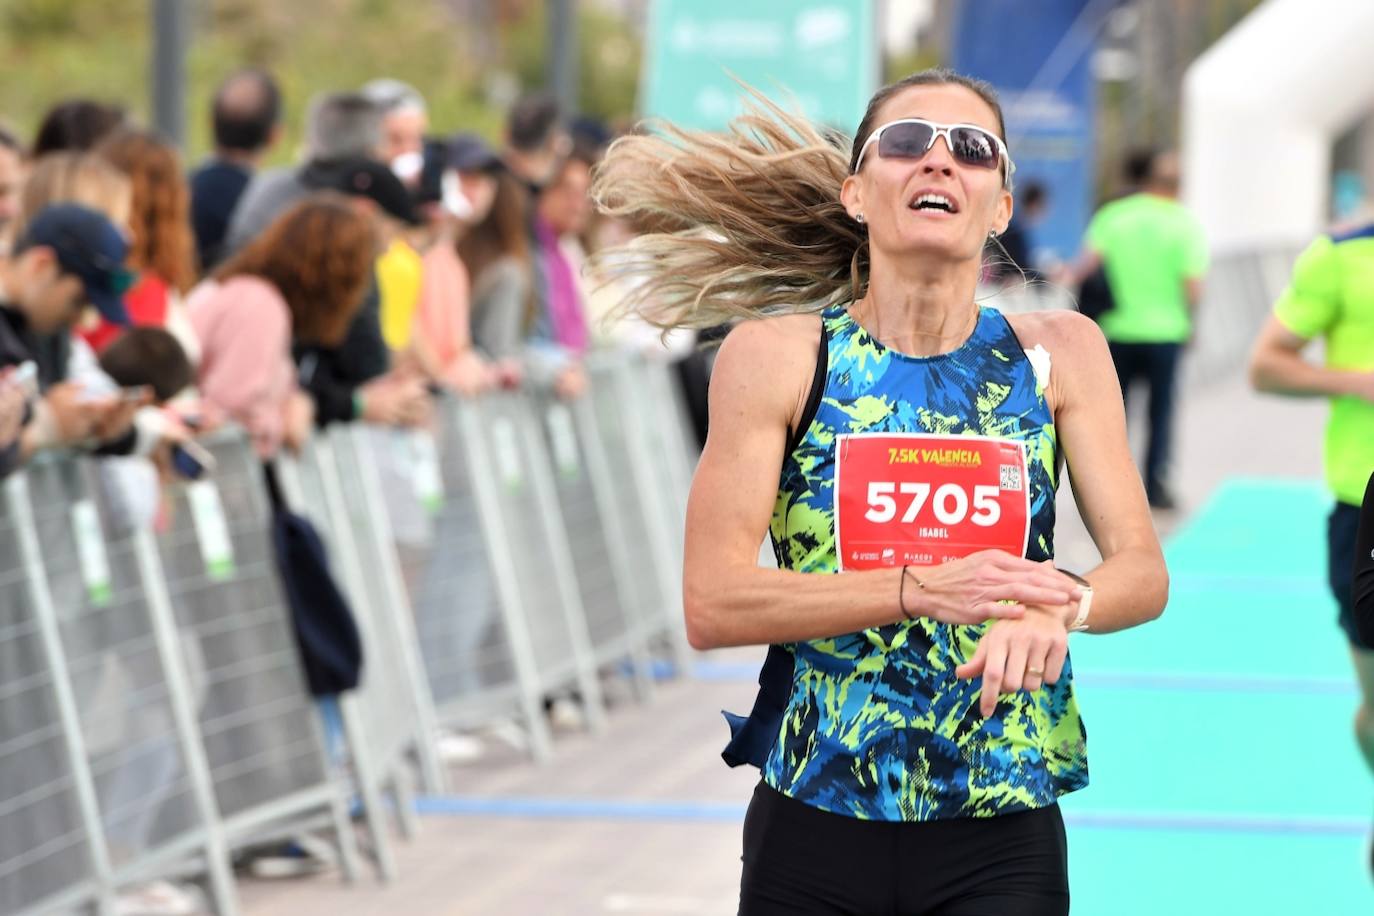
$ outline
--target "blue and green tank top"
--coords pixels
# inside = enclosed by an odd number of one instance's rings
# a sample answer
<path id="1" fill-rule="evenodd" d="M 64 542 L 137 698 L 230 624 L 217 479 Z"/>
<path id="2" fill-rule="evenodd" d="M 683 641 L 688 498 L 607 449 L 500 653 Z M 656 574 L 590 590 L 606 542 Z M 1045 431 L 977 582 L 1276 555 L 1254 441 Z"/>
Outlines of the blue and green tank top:
<path id="1" fill-rule="evenodd" d="M 956 678 L 954 668 L 971 657 L 987 625 L 952 626 L 921 617 L 914 620 L 772 649 L 760 681 L 762 690 L 749 721 L 730 716 L 736 734 L 726 760 L 760 763 L 765 783 L 786 795 L 826 811 L 871 820 L 914 821 L 991 816 L 1044 806 L 1087 783 L 1085 732 L 1078 713 L 1068 662 L 1058 684 L 1003 697 L 994 716 L 984 720 L 979 711 L 980 682 Z M 995 309 L 981 308 L 972 336 L 955 351 L 929 358 L 912 357 L 886 348 L 855 322 L 844 306 L 823 313 L 821 357 L 813 390 L 814 415 L 785 458 L 770 531 L 781 568 L 815 574 L 837 573 L 834 491 L 837 435 L 867 433 L 925 433 L 986 436 L 1025 442 L 1031 515 L 1027 554 L 1032 561 L 1052 558 L 1058 452 L 1053 417 L 1035 372 L 1007 320 Z M 757 739 L 770 741 L 765 758 Z"/>

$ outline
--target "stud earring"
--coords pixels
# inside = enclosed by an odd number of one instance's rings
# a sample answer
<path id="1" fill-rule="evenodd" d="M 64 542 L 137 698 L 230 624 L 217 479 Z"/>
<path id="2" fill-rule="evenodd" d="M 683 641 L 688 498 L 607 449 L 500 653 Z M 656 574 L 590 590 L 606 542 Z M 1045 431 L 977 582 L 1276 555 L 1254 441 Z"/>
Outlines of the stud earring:
<path id="1" fill-rule="evenodd" d="M 865 224 L 865 218 L 862 213 L 858 213 L 854 217 L 857 223 L 861 224 Z"/>

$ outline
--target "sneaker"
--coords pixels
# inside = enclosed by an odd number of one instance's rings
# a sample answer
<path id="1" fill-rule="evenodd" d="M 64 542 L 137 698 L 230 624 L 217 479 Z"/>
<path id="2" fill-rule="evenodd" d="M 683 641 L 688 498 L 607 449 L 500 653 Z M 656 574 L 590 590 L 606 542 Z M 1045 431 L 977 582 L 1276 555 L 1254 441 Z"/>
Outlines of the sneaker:
<path id="1" fill-rule="evenodd" d="M 449 732 L 439 735 L 435 745 L 438 755 L 443 762 L 450 764 L 460 764 L 473 762 L 482 758 L 487 752 L 486 746 L 482 740 L 474 736 L 455 732 Z"/>
<path id="2" fill-rule="evenodd" d="M 586 726 L 586 717 L 580 703 L 569 697 L 559 697 L 551 702 L 548 709 L 548 716 L 551 726 L 559 730 L 583 730 Z"/>
<path id="3" fill-rule="evenodd" d="M 333 863 L 323 857 L 292 843 L 273 851 L 253 856 L 245 865 L 250 876 L 261 879 L 281 879 L 311 876 L 327 870 Z"/>
<path id="4" fill-rule="evenodd" d="M 159 880 L 132 887 L 123 891 L 116 897 L 113 909 L 114 916 L 189 916 L 206 912 L 205 902 L 200 891 L 192 885 L 181 885 Z"/>

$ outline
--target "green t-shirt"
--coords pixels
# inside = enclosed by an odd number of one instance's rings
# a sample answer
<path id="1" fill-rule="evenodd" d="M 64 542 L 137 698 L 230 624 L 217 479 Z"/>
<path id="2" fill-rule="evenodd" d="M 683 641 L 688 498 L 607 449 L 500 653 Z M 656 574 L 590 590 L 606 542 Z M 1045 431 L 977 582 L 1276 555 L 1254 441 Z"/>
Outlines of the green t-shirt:
<path id="1" fill-rule="evenodd" d="M 1304 340 L 1324 336 L 1326 367 L 1346 371 L 1374 371 L 1374 225 L 1348 234 L 1317 239 L 1298 258 L 1290 284 L 1275 306 L 1275 315 L 1285 327 Z M 1374 405 L 1358 397 L 1332 398 L 1332 409 L 1325 436 L 1325 467 L 1328 484 L 1338 501 L 1360 506 L 1369 477 L 1374 470 Z"/>
<path id="2" fill-rule="evenodd" d="M 1086 232 L 1086 246 L 1102 255 L 1115 307 L 1100 317 L 1100 326 L 1109 341 L 1125 343 L 1181 343 L 1187 341 L 1192 331 L 1184 280 L 1201 277 L 1206 270 L 1208 254 L 1201 226 L 1179 202 L 1152 194 L 1137 193 L 1105 205 L 1096 213 Z"/>

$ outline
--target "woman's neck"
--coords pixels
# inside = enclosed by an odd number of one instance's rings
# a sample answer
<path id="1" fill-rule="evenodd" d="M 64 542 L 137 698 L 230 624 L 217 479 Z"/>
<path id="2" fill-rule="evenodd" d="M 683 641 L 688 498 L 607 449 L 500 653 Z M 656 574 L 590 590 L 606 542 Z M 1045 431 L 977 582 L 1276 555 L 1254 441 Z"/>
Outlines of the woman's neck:
<path id="1" fill-rule="evenodd" d="M 974 298 L 977 282 L 977 264 L 944 261 L 937 263 L 912 257 L 901 262 L 883 259 L 872 264 L 867 294 L 853 306 L 856 319 L 884 346 L 915 356 L 931 356 L 957 349 L 973 330 L 978 310 Z"/>

